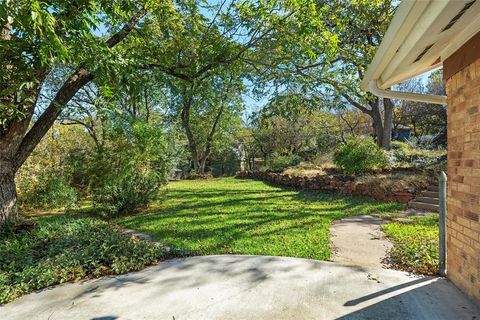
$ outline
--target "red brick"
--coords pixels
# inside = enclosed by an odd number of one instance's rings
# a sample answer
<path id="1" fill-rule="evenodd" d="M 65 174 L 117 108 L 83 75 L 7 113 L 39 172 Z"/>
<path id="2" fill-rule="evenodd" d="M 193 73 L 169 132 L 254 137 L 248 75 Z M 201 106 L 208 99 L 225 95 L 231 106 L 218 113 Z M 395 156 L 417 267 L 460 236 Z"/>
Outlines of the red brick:
<path id="1" fill-rule="evenodd" d="M 447 227 L 448 277 L 459 287 L 473 298 L 480 302 L 480 149 L 480 58 L 478 60 L 450 78 L 446 82 L 448 109 L 448 150 L 447 171 L 449 179 L 448 186 Z"/>

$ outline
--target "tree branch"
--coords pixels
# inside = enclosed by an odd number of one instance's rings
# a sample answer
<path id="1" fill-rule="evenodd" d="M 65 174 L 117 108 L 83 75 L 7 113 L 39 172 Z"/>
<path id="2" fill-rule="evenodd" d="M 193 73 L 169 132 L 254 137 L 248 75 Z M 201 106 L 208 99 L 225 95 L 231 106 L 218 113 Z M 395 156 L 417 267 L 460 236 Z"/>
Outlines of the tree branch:
<path id="1" fill-rule="evenodd" d="M 14 162 L 14 171 L 18 170 L 40 141 L 53 124 L 65 106 L 80 89 L 94 78 L 93 74 L 83 67 L 79 67 L 65 82 L 49 105 L 41 115 L 30 130 L 26 134 L 16 152 Z M 128 35 L 143 16 L 148 12 L 145 8 L 137 12 L 122 28 L 122 29 L 110 37 L 106 42 L 107 48 L 112 48 L 124 39 Z"/>

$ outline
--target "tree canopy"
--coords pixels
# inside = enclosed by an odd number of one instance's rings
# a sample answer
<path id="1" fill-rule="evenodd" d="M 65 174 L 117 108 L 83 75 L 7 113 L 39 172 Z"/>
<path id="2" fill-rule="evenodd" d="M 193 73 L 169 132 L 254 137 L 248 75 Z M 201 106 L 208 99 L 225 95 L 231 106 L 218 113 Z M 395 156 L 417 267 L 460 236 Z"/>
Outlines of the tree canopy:
<path id="1" fill-rule="evenodd" d="M 58 132 L 78 134 L 78 125 L 84 130 L 81 138 L 89 137 L 93 146 L 84 150 L 92 162 L 104 160 L 106 155 L 118 160 L 118 171 L 150 181 L 145 173 L 157 169 L 165 175 L 175 168 L 159 165 L 160 161 L 202 173 L 215 161 L 246 154 L 254 163 L 256 155 L 265 158 L 272 156 L 309 158 L 357 135 L 365 134 L 368 126 L 378 145 L 388 148 L 396 124 L 417 125 L 404 117 L 405 110 L 411 117 L 410 107 L 385 99 L 379 99 L 360 90 L 359 83 L 391 19 L 397 2 L 390 0 L 285 0 L 244 1 L 224 0 L 179 0 L 175 1 L 91 0 L 47 0 L 3 1 L 0 5 L 1 42 L 0 59 L 0 222 L 15 213 L 16 201 L 15 175 L 55 123 L 72 127 Z M 113 146 L 113 140 L 127 149 L 159 161 L 145 161 L 130 155 L 133 165 L 116 154 L 121 151 Z M 421 134 L 432 134 L 437 129 L 428 124 L 431 119 L 423 117 Z M 429 91 L 440 90 L 439 79 L 432 75 Z M 251 105 L 253 100 L 268 101 L 258 111 Z M 128 179 L 120 181 L 112 178 L 111 183 L 127 183 Z M 145 148 L 130 145 L 133 140 Z M 155 153 L 152 144 L 159 147 Z M 165 177 L 154 182 L 166 181 Z"/>

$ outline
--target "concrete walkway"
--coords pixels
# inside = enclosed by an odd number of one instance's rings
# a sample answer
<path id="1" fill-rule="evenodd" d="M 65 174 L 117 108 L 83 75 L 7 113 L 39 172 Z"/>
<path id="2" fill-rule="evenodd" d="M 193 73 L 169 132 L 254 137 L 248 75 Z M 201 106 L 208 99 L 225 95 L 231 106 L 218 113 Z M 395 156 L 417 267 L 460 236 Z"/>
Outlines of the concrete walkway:
<path id="1" fill-rule="evenodd" d="M 480 319 L 480 311 L 446 279 L 414 277 L 399 271 L 341 265 L 336 263 L 281 257 L 253 256 L 207 256 L 171 260 L 132 274 L 72 284 L 67 284 L 25 296 L 0 308 L 0 320 L 25 319 L 176 319 L 402 319 Z"/>
<path id="2" fill-rule="evenodd" d="M 381 268 L 385 265 L 385 260 L 387 253 L 392 247 L 391 242 L 386 239 L 381 229 L 382 219 L 380 218 L 367 215 L 362 216 L 354 216 L 335 221 L 332 225 L 330 230 L 332 242 L 333 256 L 332 260 L 340 263 L 365 266 Z"/>

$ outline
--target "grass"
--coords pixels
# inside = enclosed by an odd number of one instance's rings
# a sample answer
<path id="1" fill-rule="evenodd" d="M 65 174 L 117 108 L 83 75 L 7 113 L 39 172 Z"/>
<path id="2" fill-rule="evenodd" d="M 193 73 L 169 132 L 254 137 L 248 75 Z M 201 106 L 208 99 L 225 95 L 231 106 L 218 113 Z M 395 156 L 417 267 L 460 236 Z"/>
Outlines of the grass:
<path id="1" fill-rule="evenodd" d="M 404 270 L 413 272 L 432 275 L 438 273 L 439 254 L 438 229 L 438 215 L 411 218 L 411 223 L 405 223 L 395 222 L 389 223 L 383 226 L 383 230 L 387 237 L 392 241 L 394 245 L 390 253 L 390 257 L 397 266 Z"/>
<path id="2" fill-rule="evenodd" d="M 332 221 L 346 216 L 396 211 L 401 208 L 400 204 L 380 202 L 364 198 L 341 196 L 311 192 L 296 191 L 268 185 L 260 181 L 224 178 L 220 179 L 180 181 L 170 183 L 162 192 L 160 200 L 151 207 L 148 212 L 119 218 L 115 221 L 129 228 L 136 229 L 151 235 L 157 240 L 178 250 L 198 255 L 217 254 L 241 254 L 286 256 L 328 260 L 331 254 L 329 246 L 329 228 Z"/>
<path id="3" fill-rule="evenodd" d="M 111 274 L 119 274 L 143 269 L 147 265 L 154 263 L 163 257 L 161 250 L 151 243 L 136 240 L 121 234 L 111 225 L 103 221 L 92 218 L 78 218 L 70 216 L 53 216 L 34 219 L 37 225 L 33 228 L 24 230 L 16 230 L 12 223 L 0 229 L 0 304 L 8 302 L 24 294 L 53 285 L 65 282 Z"/>

